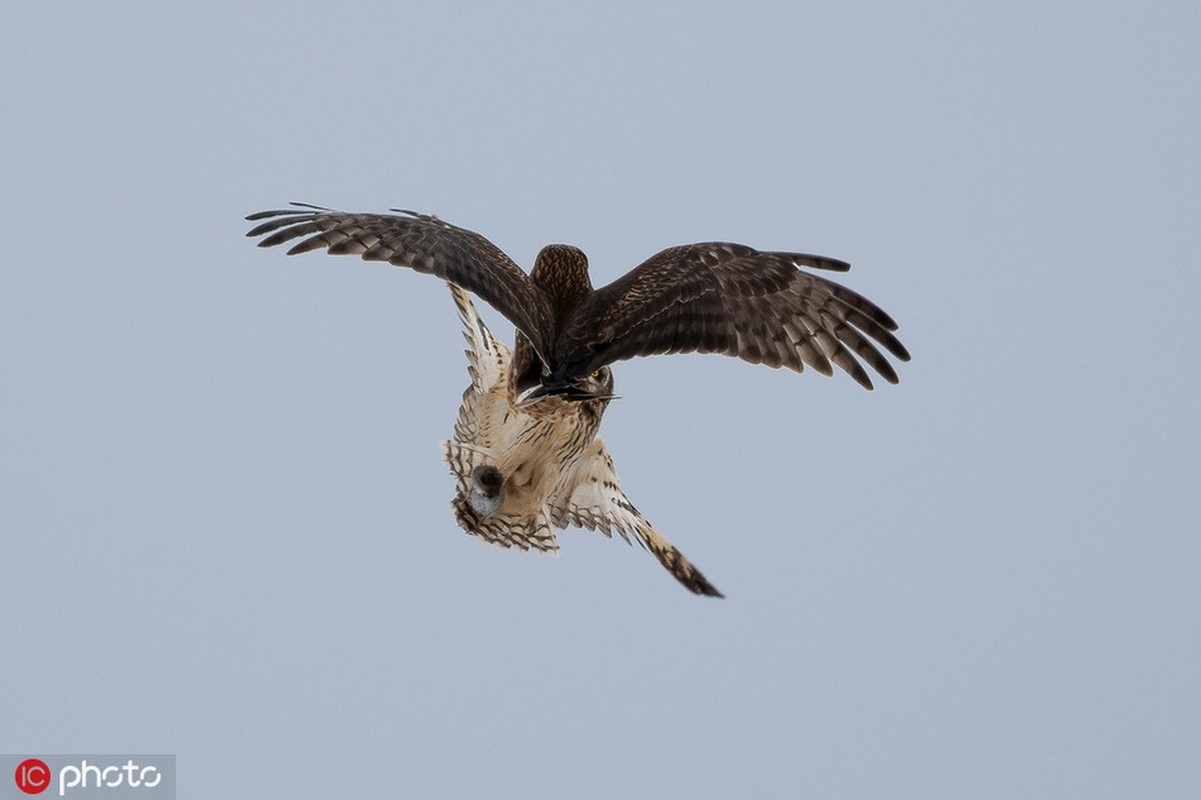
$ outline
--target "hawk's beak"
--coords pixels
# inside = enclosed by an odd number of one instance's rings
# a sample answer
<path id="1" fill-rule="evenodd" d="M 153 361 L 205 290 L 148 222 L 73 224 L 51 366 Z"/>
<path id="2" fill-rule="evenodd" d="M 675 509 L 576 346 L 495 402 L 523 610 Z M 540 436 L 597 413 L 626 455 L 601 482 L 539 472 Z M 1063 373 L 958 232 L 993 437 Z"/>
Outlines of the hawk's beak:
<path id="1" fill-rule="evenodd" d="M 615 395 L 609 394 L 599 394 L 587 391 L 574 384 L 544 384 L 540 383 L 520 393 L 517 397 L 514 406 L 519 408 L 530 405 L 546 397 L 557 396 L 570 401 L 605 400 L 617 399 Z"/>
<path id="2" fill-rule="evenodd" d="M 518 408 L 530 405 L 547 396 L 552 394 L 551 390 L 541 384 L 536 384 L 518 395 L 514 404 Z"/>

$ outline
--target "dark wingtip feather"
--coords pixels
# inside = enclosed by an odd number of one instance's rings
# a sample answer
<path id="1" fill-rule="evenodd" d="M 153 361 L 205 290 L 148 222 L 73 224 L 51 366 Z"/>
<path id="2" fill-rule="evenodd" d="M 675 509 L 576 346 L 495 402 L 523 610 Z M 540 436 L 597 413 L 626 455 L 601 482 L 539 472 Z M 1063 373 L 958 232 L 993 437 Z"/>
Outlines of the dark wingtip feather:
<path id="1" fill-rule="evenodd" d="M 882 360 L 880 364 L 874 365 L 874 367 L 883 378 L 889 383 L 895 385 L 899 383 L 899 377 L 895 370 L 889 362 Z"/>
<path id="2" fill-rule="evenodd" d="M 287 256 L 296 255 L 316 250 L 329 249 L 329 243 L 323 233 L 318 233 L 297 243 L 287 251 Z M 287 238 L 293 238 L 296 234 Z"/>
<path id="3" fill-rule="evenodd" d="M 248 237 L 256 237 L 275 232 L 280 228 L 291 224 L 294 220 L 274 218 L 276 219 L 269 219 L 251 229 L 246 235 Z M 272 236 L 263 242 L 259 242 L 259 246 L 271 246 L 279 243 L 276 241 L 271 241 L 276 237 Z"/>
<path id="4" fill-rule="evenodd" d="M 725 597 L 702 573 L 689 563 L 691 570 L 686 573 L 672 572 L 681 584 L 690 591 L 698 595 L 710 597 L 723 598 Z"/>
<path id="5" fill-rule="evenodd" d="M 790 260 L 796 268 L 804 267 L 837 272 L 848 272 L 851 268 L 851 264 L 842 260 L 824 256 L 802 253 L 780 252 L 769 252 L 768 255 L 781 256 Z"/>
<path id="6" fill-rule="evenodd" d="M 327 212 L 331 210 L 327 208 L 312 204 L 294 201 L 288 204 L 297 208 L 307 209 L 309 211 L 298 211 L 294 208 L 290 209 L 273 209 L 256 212 L 244 217 L 248 221 L 257 221 L 257 220 L 274 218 L 282 216 L 296 216 L 305 214 L 312 211 L 321 212 Z"/>
<path id="7" fill-rule="evenodd" d="M 848 374 L 863 388 L 868 391 L 874 390 L 874 386 L 870 377 L 866 371 L 856 363 L 859 369 L 847 370 Z"/>

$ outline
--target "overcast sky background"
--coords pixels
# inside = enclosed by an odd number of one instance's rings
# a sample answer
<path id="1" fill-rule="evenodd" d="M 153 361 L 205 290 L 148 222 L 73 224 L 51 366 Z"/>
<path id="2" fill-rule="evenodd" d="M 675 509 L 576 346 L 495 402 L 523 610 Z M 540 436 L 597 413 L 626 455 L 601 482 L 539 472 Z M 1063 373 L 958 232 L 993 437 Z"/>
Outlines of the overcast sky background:
<path id="1" fill-rule="evenodd" d="M 8 9 L 0 54 L 3 259 L 0 312 L 0 752 L 176 752 L 180 797 L 1201 797 L 1201 425 L 1197 304 L 1201 296 L 1201 6 L 1195 3 L 882 4 L 841 2 L 764 4 L 205 3 L 23 4 Z M 548 241 L 582 246 L 599 286 L 670 244 L 716 239 L 827 254 L 855 264 L 845 281 L 892 313 L 913 356 L 899 384 L 864 393 L 848 378 L 774 371 L 715 356 L 620 363 L 604 431 L 631 499 L 729 596 L 724 602 L 690 596 L 648 554 L 589 532 L 565 531 L 557 560 L 497 550 L 459 532 L 447 507 L 454 487 L 438 457 L 467 378 L 457 320 L 446 287 L 426 276 L 351 259 L 256 250 L 242 216 L 296 199 L 352 210 L 419 209 L 481 232 L 526 266 Z"/>

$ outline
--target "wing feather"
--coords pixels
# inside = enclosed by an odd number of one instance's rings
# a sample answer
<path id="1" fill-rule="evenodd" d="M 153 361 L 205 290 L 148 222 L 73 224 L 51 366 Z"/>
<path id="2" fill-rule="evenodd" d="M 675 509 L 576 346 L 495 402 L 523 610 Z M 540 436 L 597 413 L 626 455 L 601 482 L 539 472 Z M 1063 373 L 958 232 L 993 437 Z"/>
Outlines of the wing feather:
<path id="1" fill-rule="evenodd" d="M 852 290 L 801 268 L 847 271 L 847 263 L 809 254 L 761 251 L 739 244 L 715 242 L 678 246 L 661 251 L 623 277 L 596 291 L 572 316 L 556 341 L 553 360 L 572 365 L 573 373 L 587 374 L 603 365 L 631 357 L 664 353 L 713 352 L 738 357 L 750 362 L 802 371 L 806 365 L 826 375 L 832 374 L 833 363 L 866 388 L 873 388 L 864 363 L 892 384 L 897 382 L 896 372 L 880 349 L 905 362 L 910 355 L 894 334 L 896 322 L 878 306 Z"/>
<path id="2" fill-rule="evenodd" d="M 485 323 L 479 316 L 469 293 L 455 284 L 448 284 L 463 327 L 463 335 L 469 348 L 465 351 L 468 361 L 468 370 L 473 385 L 467 390 L 482 394 L 493 391 L 507 392 L 508 378 L 508 365 L 512 357 L 512 350 L 497 340 Z"/>
<path id="3" fill-rule="evenodd" d="M 292 255 L 323 249 L 333 255 L 358 255 L 367 261 L 380 261 L 434 275 L 474 293 L 497 310 L 530 338 L 539 354 L 544 354 L 553 333 L 548 302 L 522 269 L 494 244 L 479 234 L 427 215 L 396 209 L 391 214 L 347 213 L 295 202 L 290 209 L 264 211 L 249 215 L 246 220 L 260 223 L 246 234 L 250 237 L 261 237 L 259 247 L 271 247 L 293 242 L 287 254 Z"/>
<path id="4" fill-rule="evenodd" d="M 569 524 L 601 532 L 608 536 L 616 532 L 629 543 L 631 534 L 646 549 L 683 585 L 696 594 L 719 597 L 723 596 L 688 559 L 641 514 L 621 489 L 613 463 L 602 440 L 598 436 L 581 456 L 564 491 L 552 499 L 551 518 L 556 527 L 565 527 Z"/>

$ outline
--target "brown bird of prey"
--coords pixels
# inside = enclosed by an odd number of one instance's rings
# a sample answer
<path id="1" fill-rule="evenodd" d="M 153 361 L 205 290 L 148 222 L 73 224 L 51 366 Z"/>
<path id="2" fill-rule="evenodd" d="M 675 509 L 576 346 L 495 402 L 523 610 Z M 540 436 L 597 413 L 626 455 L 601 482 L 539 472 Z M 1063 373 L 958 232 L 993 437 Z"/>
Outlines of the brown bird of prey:
<path id="1" fill-rule="evenodd" d="M 807 366 L 829 376 L 837 365 L 867 390 L 873 387 L 863 362 L 892 384 L 899 378 L 879 346 L 903 362 L 910 356 L 893 333 L 898 325 L 883 310 L 854 291 L 801 268 L 847 271 L 850 264 L 829 257 L 763 250 L 719 241 L 666 248 L 609 285 L 593 290 L 586 257 L 580 249 L 559 243 L 542 248 L 529 275 L 487 238 L 429 215 L 394 209 L 391 214 L 346 213 L 294 202 L 291 209 L 258 212 L 246 218 L 260 223 L 249 232 L 263 248 L 295 241 L 288 255 L 323 249 L 430 273 L 450 284 L 466 333 L 471 384 L 465 392 L 452 439 L 443 445 L 444 459 L 457 477 L 457 494 L 451 505 L 462 529 L 501 547 L 557 552 L 556 530 L 571 524 L 638 539 L 688 590 L 719 597 L 717 589 L 637 511 L 620 487 L 610 456 L 597 434 L 606 406 L 614 398 L 611 363 L 637 356 L 688 352 L 717 353 L 800 372 Z M 467 291 L 486 301 L 516 327 L 513 350 L 498 342 L 477 315 Z"/>

